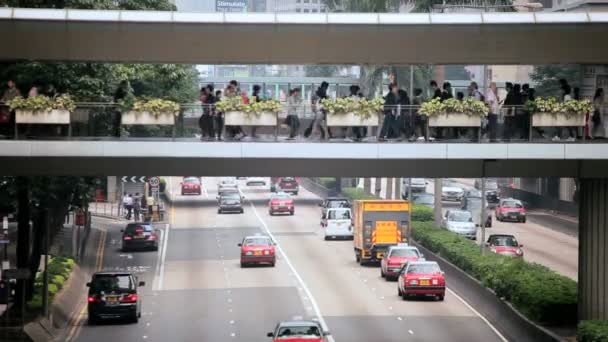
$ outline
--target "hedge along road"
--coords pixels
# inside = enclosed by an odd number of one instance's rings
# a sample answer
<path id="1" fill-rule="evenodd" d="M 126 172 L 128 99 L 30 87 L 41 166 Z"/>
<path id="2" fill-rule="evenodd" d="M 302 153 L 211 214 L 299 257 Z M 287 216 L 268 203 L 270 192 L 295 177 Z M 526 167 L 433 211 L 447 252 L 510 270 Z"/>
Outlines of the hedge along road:
<path id="1" fill-rule="evenodd" d="M 527 221 L 526 223 L 500 222 L 496 220 L 492 209 L 493 227 L 486 229 L 486 238 L 491 234 L 510 234 L 515 236 L 520 243 L 524 245 L 524 259 L 527 261 L 538 263 L 551 269 L 576 281 L 578 278 L 578 238 L 559 232 L 535 222 Z M 450 209 L 459 209 L 460 203 L 452 202 L 443 202 L 443 212 Z M 455 180 L 456 184 L 466 190 L 473 188 L 468 181 Z M 431 181 L 427 188 L 427 192 L 433 194 L 434 188 L 434 182 Z M 478 230 L 477 237 L 477 244 L 482 243 L 481 238 L 481 230 Z"/>

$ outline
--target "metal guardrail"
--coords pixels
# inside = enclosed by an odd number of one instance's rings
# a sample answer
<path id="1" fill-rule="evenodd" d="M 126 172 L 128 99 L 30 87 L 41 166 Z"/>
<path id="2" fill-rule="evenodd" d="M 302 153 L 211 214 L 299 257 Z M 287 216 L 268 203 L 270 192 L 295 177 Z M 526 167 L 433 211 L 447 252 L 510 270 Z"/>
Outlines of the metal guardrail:
<path id="1" fill-rule="evenodd" d="M 330 137 L 344 139 L 363 135 L 367 130 L 363 140 L 381 140 L 391 130 L 398 136 L 388 140 L 411 141 L 432 141 L 436 140 L 451 141 L 464 139 L 474 142 L 480 142 L 497 140 L 516 141 L 530 141 L 547 138 L 546 129 L 532 126 L 532 116 L 521 106 L 502 106 L 499 112 L 486 118 L 480 118 L 480 126 L 470 127 L 433 127 L 426 116 L 418 115 L 419 106 L 411 105 L 385 106 L 379 116 L 378 126 L 357 128 L 346 125 L 342 127 L 328 127 L 326 118 L 328 114 L 321 108 L 305 102 L 291 107 L 284 102 L 283 109 L 277 114 L 276 127 L 256 127 L 251 125 L 252 132 L 257 131 L 266 137 L 270 136 L 275 141 L 288 136 L 284 129 L 290 129 L 286 121 L 288 114 L 297 116 L 300 123 L 298 135 L 308 130 L 316 124 L 316 132 L 326 139 Z M 0 121 L 0 136 L 17 139 L 110 139 L 147 138 L 198 139 L 204 137 L 201 133 L 201 116 L 208 113 L 212 118 L 208 124 L 212 124 L 214 132 L 222 131 L 221 137 L 236 127 L 224 127 L 222 114 L 217 112 L 214 105 L 183 104 L 173 126 L 150 126 L 146 128 L 136 125 L 125 126 L 120 123 L 121 111 L 117 103 L 85 102 L 77 104 L 76 110 L 70 114 L 70 125 L 34 125 L 16 124 L 13 113 L 9 123 Z M 588 134 L 580 124 L 578 127 L 565 127 L 547 128 L 557 134 L 566 133 L 584 138 Z M 0 102 L 0 111 L 8 112 L 8 108 Z M 601 110 L 607 113 L 606 107 Z"/>

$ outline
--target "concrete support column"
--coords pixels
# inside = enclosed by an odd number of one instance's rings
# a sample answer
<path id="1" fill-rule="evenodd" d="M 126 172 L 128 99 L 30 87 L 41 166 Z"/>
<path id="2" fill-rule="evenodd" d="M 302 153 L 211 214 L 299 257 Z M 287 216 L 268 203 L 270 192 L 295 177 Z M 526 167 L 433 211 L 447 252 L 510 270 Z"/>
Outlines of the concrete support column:
<path id="1" fill-rule="evenodd" d="M 608 179 L 580 179 L 579 230 L 579 268 L 578 272 L 579 312 L 579 320 L 586 320 L 591 319 L 608 320 Z"/>
<path id="2" fill-rule="evenodd" d="M 363 188 L 365 193 L 370 194 L 371 194 L 371 178 L 367 177 L 363 179 Z"/>
<path id="3" fill-rule="evenodd" d="M 387 178 L 386 180 L 387 184 L 386 189 L 386 199 L 392 200 L 393 198 L 393 192 L 394 178 Z"/>

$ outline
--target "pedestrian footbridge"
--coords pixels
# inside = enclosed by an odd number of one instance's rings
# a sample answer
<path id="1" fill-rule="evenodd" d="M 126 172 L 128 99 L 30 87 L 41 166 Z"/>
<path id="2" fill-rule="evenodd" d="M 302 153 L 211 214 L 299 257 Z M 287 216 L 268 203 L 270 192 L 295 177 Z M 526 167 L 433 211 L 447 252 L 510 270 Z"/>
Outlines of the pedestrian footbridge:
<path id="1" fill-rule="evenodd" d="M 136 169 L 139 175 L 264 176 L 312 176 L 401 177 L 405 176 L 420 177 L 550 177 L 608 178 L 608 150 L 604 144 L 584 143 L 412 143 L 272 142 L 200 142 L 160 141 L 0 141 L 0 175 L 110 175 L 133 174 Z"/>

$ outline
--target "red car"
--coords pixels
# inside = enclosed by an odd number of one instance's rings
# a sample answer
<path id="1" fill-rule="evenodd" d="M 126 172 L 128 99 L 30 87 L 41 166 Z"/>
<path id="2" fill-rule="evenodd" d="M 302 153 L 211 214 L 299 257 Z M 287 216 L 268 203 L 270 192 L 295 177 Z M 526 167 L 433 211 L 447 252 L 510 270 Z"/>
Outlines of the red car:
<path id="1" fill-rule="evenodd" d="M 505 199 L 501 199 L 498 206 L 496 207 L 495 211 L 496 221 L 510 221 L 526 223 L 526 211 L 522 202 L 516 199 L 510 198 Z"/>
<path id="2" fill-rule="evenodd" d="M 486 247 L 490 249 L 491 252 L 501 255 L 510 257 L 523 258 L 524 253 L 522 249 L 523 245 L 519 244 L 513 235 L 503 234 L 494 234 L 490 235 L 486 244 Z"/>
<path id="3" fill-rule="evenodd" d="M 242 243 L 237 244 L 241 248 L 240 259 L 241 267 L 245 267 L 254 264 L 269 264 L 274 268 L 276 261 L 275 245 L 270 237 L 266 236 L 248 236 L 243 239 Z"/>
<path id="4" fill-rule="evenodd" d="M 390 247 L 385 257 L 381 261 L 381 277 L 385 278 L 387 281 L 397 278 L 403 266 L 409 262 L 416 261 L 423 257 L 416 247 L 404 245 L 405 246 L 396 246 Z"/>
<path id="5" fill-rule="evenodd" d="M 414 262 L 409 262 L 405 265 L 400 273 L 398 280 L 398 293 L 405 301 L 411 296 L 429 295 L 435 297 L 442 302 L 445 296 L 445 277 L 439 266 L 436 262 L 428 261 L 416 261 Z"/>
<path id="6" fill-rule="evenodd" d="M 181 195 L 201 195 L 201 181 L 199 177 L 184 177 L 184 178 L 181 184 Z"/>
<path id="7" fill-rule="evenodd" d="M 331 334 L 327 331 L 324 331 L 320 324 L 315 321 L 293 320 L 295 321 L 286 321 L 278 323 L 273 332 L 267 332 L 267 337 L 271 337 L 273 342 L 326 342 L 328 338 L 325 338 Z"/>
<path id="8" fill-rule="evenodd" d="M 290 215 L 294 215 L 295 211 L 295 206 L 294 201 L 290 195 L 284 192 L 280 192 L 272 195 L 268 205 L 269 205 L 268 209 L 270 217 L 277 213 L 287 213 Z"/>

